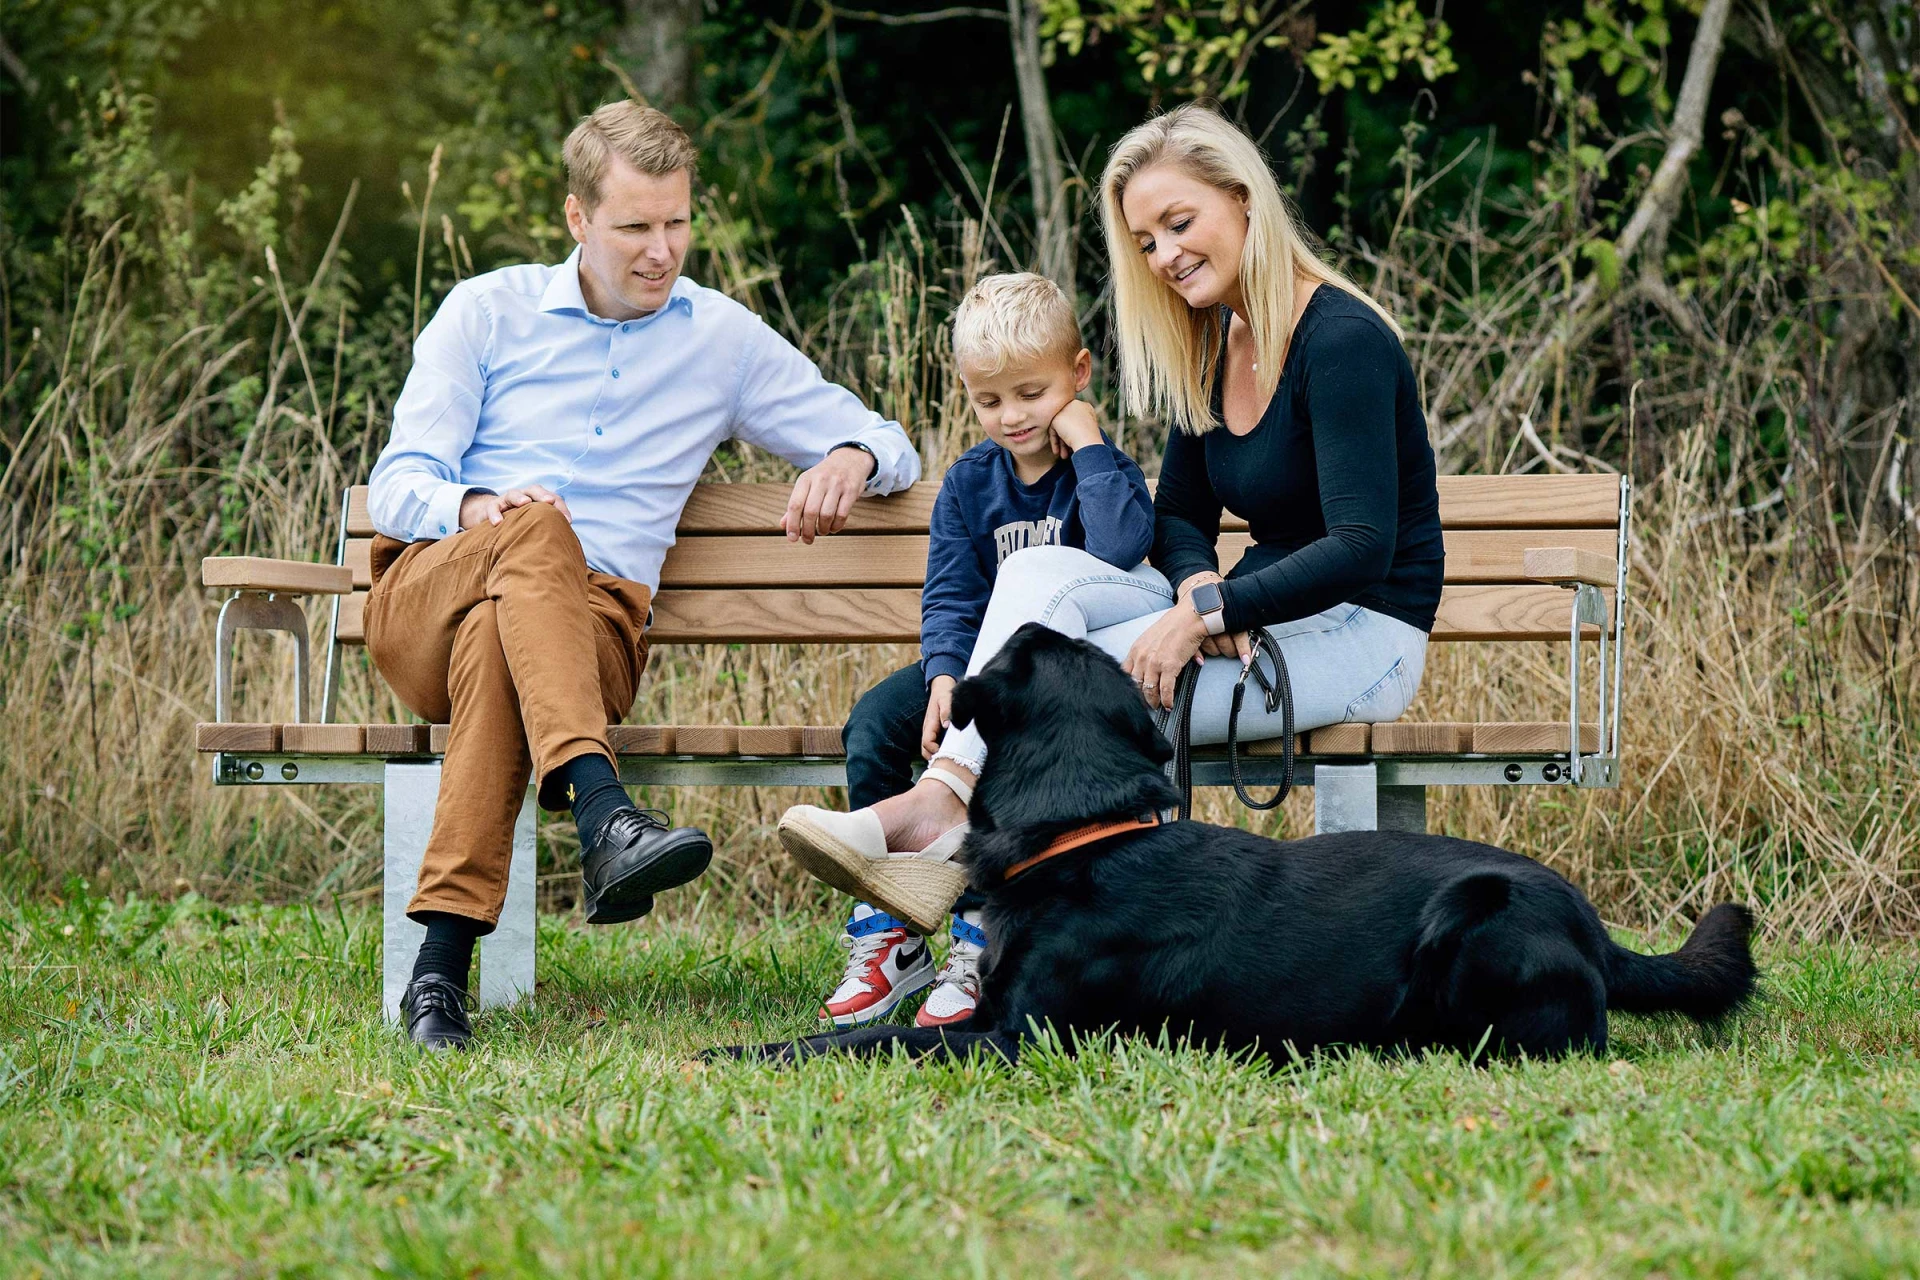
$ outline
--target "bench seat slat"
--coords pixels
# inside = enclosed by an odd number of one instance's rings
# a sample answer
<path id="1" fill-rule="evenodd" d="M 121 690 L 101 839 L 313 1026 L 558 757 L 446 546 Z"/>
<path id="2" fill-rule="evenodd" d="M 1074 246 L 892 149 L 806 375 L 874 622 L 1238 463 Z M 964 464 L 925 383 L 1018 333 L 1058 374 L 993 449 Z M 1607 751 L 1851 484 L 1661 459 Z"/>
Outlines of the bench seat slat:
<path id="1" fill-rule="evenodd" d="M 916 643 L 920 640 L 919 591 L 909 588 L 769 589 L 668 590 L 654 601 L 655 623 L 648 636 L 653 643 Z M 1571 597 L 1565 589 L 1550 585 L 1494 585 L 1462 584 L 1445 588 L 1432 637 L 1435 642 L 1562 640 L 1569 635 Z M 342 599 L 338 637 L 344 644 L 364 644 L 364 592 Z M 1597 630 L 1588 626 L 1586 636 L 1597 639 Z"/>
<path id="2" fill-rule="evenodd" d="M 1576 528 L 1618 527 L 1619 476 L 1602 475 L 1442 476 L 1437 479 L 1443 527 L 1462 529 L 1525 527 Z M 703 484 L 695 486 L 678 526 L 682 534 L 763 534 L 777 528 L 791 493 L 791 484 L 767 482 L 743 484 Z M 929 476 L 902 495 L 856 503 L 847 530 L 854 533 L 925 533 L 941 477 Z M 370 537 L 375 533 L 368 510 L 366 486 L 354 486 L 348 496 L 347 531 L 350 537 Z M 1222 528 L 1243 530 L 1245 525 L 1228 517 Z"/>
<path id="3" fill-rule="evenodd" d="M 431 745 L 430 734 L 431 726 L 424 724 L 370 724 L 365 727 L 365 749 L 367 754 L 382 756 L 409 756 L 429 754 Z"/>
<path id="4" fill-rule="evenodd" d="M 224 723 L 200 723 L 195 725 L 195 747 L 198 752 L 235 752 L 272 753 L 279 748 L 281 725 L 269 723 L 228 722 Z"/>
<path id="5" fill-rule="evenodd" d="M 919 592 L 911 589 L 766 589 L 665 591 L 655 602 L 655 622 L 649 634 L 653 643 L 917 642 L 919 638 Z M 1445 588 L 1432 638 L 1437 642 L 1480 640 L 1541 641 L 1564 639 L 1569 635 L 1571 596 L 1563 588 L 1547 585 L 1463 585 Z M 1597 630 L 1589 626 L 1586 633 L 1597 638 Z"/>
<path id="6" fill-rule="evenodd" d="M 281 750 L 291 754 L 358 755 L 365 751 L 365 726 L 358 724 L 289 723 L 281 727 Z"/>
<path id="7" fill-rule="evenodd" d="M 1564 755 L 1569 727 L 1564 720 L 1534 722 L 1337 724 L 1312 730 L 1296 738 L 1296 751 L 1317 756 L 1449 755 L 1470 752 L 1492 755 Z M 418 756 L 445 754 L 448 726 L 417 724 L 282 724 L 239 722 L 196 724 L 196 751 L 250 754 Z M 839 757 L 845 753 L 840 726 L 614 725 L 608 727 L 609 742 L 618 756 L 741 755 Z M 1247 756 L 1270 757 L 1282 754 L 1280 741 L 1269 739 L 1244 744 Z M 1598 727 L 1589 723 L 1582 728 L 1582 751 L 1597 750 Z"/>
<path id="8" fill-rule="evenodd" d="M 1375 725 L 1373 731 L 1373 751 L 1380 755 L 1449 755 L 1462 753 L 1471 749 L 1473 724 L 1456 723 L 1392 722 Z"/>
<path id="9" fill-rule="evenodd" d="M 669 588 L 760 587 L 897 587 L 922 585 L 926 576 L 928 537 L 916 534 L 888 534 L 854 538 L 827 537 L 810 546 L 789 542 L 782 536 L 741 537 L 685 536 L 669 551 L 662 569 L 662 587 Z M 1561 547 L 1585 554 L 1582 565 L 1613 564 L 1617 535 L 1611 530 L 1536 529 L 1462 530 L 1445 534 L 1447 583 L 1520 583 L 1555 575 L 1525 573 L 1525 555 L 1530 548 Z M 1223 533 L 1218 544 L 1222 571 L 1231 570 L 1252 544 L 1249 533 Z M 364 543 L 349 543 L 348 560 L 360 588 L 370 584 Z"/>
<path id="10" fill-rule="evenodd" d="M 1472 749 L 1475 753 L 1493 755 L 1565 754 L 1569 740 L 1569 722 L 1562 720 L 1535 722 L 1492 722 L 1473 725 Z M 1588 723 L 1581 726 L 1580 745 L 1581 752 L 1598 751 L 1599 736 L 1597 724 Z"/>

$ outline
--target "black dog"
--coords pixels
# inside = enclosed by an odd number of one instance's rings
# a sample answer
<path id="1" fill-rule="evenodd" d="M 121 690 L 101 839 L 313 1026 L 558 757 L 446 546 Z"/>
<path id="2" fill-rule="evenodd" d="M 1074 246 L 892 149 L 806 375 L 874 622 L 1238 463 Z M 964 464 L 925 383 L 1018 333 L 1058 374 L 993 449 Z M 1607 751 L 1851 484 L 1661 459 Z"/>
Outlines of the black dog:
<path id="1" fill-rule="evenodd" d="M 1034 862 L 1063 835 L 1102 821 L 1143 818 L 1178 802 L 1161 769 L 1171 753 L 1137 691 L 1112 659 L 1092 646 L 1029 623 L 982 672 L 955 689 L 952 723 L 977 725 L 991 751 L 970 808 L 972 829 L 964 850 L 972 885 L 987 896 L 981 999 L 967 1031 L 877 1026 L 719 1053 L 780 1059 L 837 1051 L 868 1053 L 899 1045 L 915 1056 L 991 1051 L 1013 1060 L 1024 1040 L 1049 1023 L 1070 1048 L 1083 1033 L 1160 1033 L 1233 1049 L 1258 1048 L 1277 1058 L 1335 1045 L 1549 1057 L 1606 1048 L 1608 1011 L 1677 1012 L 1708 1023 L 1736 1010 L 1753 992 L 1749 911 L 1731 903 L 1712 908 L 1678 952 L 1649 957 L 1615 945 L 1586 897 L 1560 875 L 1528 859 L 1484 844 L 1416 833 L 1354 832 L 1283 842 L 1193 821 L 1134 828 Z"/>

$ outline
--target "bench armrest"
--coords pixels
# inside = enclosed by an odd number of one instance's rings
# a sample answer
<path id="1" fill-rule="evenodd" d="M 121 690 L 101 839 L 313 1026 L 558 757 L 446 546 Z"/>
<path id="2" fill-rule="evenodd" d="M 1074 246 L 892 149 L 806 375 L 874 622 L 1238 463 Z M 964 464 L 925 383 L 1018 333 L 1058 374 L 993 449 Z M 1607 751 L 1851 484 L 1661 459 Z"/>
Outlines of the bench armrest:
<path id="1" fill-rule="evenodd" d="M 1588 550 L 1568 547 L 1526 548 L 1523 553 L 1522 575 L 1530 580 L 1569 586 L 1582 583 L 1602 588 L 1611 588 L 1617 585 L 1616 563 L 1612 558 Z"/>
<path id="2" fill-rule="evenodd" d="M 271 592 L 282 595 L 346 595 L 354 591 L 352 571 L 350 567 L 246 556 L 233 557 L 207 557 L 202 560 L 202 580 L 205 587 L 245 591 Z"/>

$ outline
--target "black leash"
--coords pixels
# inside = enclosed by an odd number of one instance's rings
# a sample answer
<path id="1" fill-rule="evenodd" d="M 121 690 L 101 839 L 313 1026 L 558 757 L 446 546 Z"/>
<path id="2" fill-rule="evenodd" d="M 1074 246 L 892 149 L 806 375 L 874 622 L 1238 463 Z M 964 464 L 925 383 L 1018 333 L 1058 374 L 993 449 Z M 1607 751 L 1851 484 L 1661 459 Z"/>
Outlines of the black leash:
<path id="1" fill-rule="evenodd" d="M 1252 658 L 1243 668 L 1233 690 L 1227 736 L 1231 780 L 1236 796 L 1249 810 L 1266 811 L 1279 807 L 1292 788 L 1295 770 L 1294 711 L 1288 669 L 1281 649 L 1263 629 L 1251 630 Z M 1245 787 L 1238 744 L 1238 723 L 1249 677 L 1255 679 L 1263 691 L 1266 714 L 1282 711 L 1281 779 L 1274 795 L 1265 801 L 1256 800 Z M 1201 666 L 1191 661 L 1178 676 L 1173 704 L 1157 718 L 1157 725 L 1173 745 L 1174 757 L 1167 767 L 1168 779 L 1180 794 L 1179 819 L 1190 819 L 1192 798 L 1191 723 L 1193 698 Z M 1262 669 L 1261 658 L 1265 657 L 1272 674 Z"/>

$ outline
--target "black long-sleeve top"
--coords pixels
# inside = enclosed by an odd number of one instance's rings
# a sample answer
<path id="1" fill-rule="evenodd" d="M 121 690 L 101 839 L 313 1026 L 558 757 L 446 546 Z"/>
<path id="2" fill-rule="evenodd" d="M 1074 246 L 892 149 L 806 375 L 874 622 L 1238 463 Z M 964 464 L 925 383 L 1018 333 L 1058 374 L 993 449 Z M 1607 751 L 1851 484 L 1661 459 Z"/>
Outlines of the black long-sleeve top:
<path id="1" fill-rule="evenodd" d="M 1323 283 L 1310 298 L 1293 336 L 1278 389 L 1254 430 L 1237 437 L 1222 426 L 1198 436 L 1170 429 L 1155 500 L 1155 539 L 1150 561 L 1176 586 L 1195 573 L 1219 569 L 1216 548 L 1223 508 L 1247 520 L 1254 544 L 1228 575 L 1222 591 L 1227 629 L 1237 631 L 1295 620 L 1349 601 L 1431 632 L 1441 592 L 1444 560 L 1434 460 L 1410 362 L 1393 330 L 1351 293 Z M 1213 411 L 1221 412 L 1222 384 L 1216 373 Z"/>

